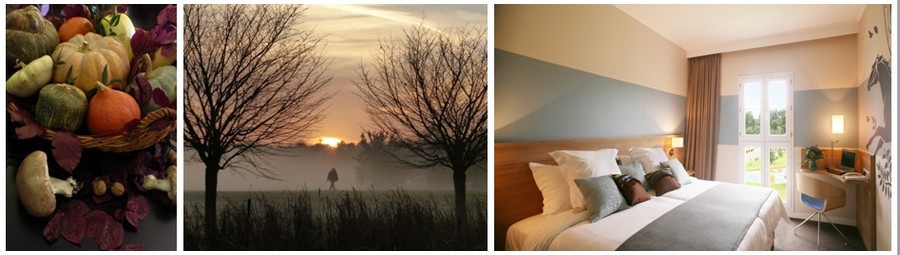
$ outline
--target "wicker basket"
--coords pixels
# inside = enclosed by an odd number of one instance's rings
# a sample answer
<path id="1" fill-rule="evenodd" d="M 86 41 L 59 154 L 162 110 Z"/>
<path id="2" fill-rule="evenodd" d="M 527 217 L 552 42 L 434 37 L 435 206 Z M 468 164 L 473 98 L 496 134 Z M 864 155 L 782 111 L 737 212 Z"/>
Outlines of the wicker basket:
<path id="1" fill-rule="evenodd" d="M 150 113 L 143 117 L 137 126 L 120 134 L 111 136 L 94 136 L 78 135 L 76 136 L 84 149 L 97 149 L 108 152 L 131 152 L 149 147 L 157 143 L 171 133 L 175 129 L 177 120 L 177 114 L 175 110 L 168 108 L 163 108 Z M 47 129 L 40 137 L 52 141 L 57 132 Z M 7 102 L 7 111 L 12 112 L 19 111 L 15 103 Z M 157 127 L 150 126 L 159 121 L 165 121 L 162 127 Z"/>

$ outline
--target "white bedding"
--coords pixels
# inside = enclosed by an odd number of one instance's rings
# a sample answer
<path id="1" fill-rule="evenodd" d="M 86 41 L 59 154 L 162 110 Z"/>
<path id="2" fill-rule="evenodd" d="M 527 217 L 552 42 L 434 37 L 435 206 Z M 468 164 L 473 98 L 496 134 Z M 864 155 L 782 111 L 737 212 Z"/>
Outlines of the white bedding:
<path id="1" fill-rule="evenodd" d="M 659 197 L 653 196 L 650 200 L 606 217 L 595 223 L 588 223 L 586 211 L 576 212 L 570 211 L 554 215 L 537 215 L 515 223 L 508 230 L 506 244 L 507 250 L 615 250 L 632 235 L 657 218 L 684 202 L 719 184 L 718 182 L 693 179 L 692 183 Z M 782 220 L 787 221 L 788 217 L 785 209 L 777 193 L 773 192 L 760 209 L 759 217 L 753 222 L 743 240 L 738 246 L 738 250 L 769 250 L 774 243 L 774 229 Z"/>

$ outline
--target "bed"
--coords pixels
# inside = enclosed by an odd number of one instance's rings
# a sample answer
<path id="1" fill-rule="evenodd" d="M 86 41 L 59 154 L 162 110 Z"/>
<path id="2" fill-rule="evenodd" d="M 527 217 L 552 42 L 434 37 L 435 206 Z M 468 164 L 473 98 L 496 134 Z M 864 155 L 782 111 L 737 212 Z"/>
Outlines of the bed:
<path id="1" fill-rule="evenodd" d="M 648 235 L 644 229 L 651 224 L 669 224 L 674 209 L 682 210 L 709 199 L 710 193 L 716 193 L 723 189 L 748 189 L 760 193 L 758 211 L 752 213 L 747 227 L 743 227 L 745 232 L 728 230 L 730 234 L 740 238 L 735 250 L 769 250 L 773 247 L 776 227 L 789 218 L 779 196 L 771 189 L 756 188 L 693 178 L 691 183 L 679 189 L 660 196 L 653 195 L 650 200 L 613 214 L 593 223 L 589 223 L 586 211 L 572 210 L 552 215 L 541 215 L 542 198 L 528 167 L 528 162 L 555 163 L 546 153 L 556 150 L 594 150 L 602 148 L 617 148 L 621 154 L 631 147 L 659 147 L 668 148 L 671 136 L 654 136 L 650 137 L 616 138 L 512 143 L 495 143 L 495 243 L 498 250 L 717 250 L 716 246 L 705 247 L 702 241 L 692 245 L 652 247 L 638 241 Z M 698 231 L 713 233 L 724 230 L 707 226 L 708 231 Z M 670 242 L 678 242 L 676 238 L 663 238 Z M 723 207 L 718 210 L 729 210 Z"/>

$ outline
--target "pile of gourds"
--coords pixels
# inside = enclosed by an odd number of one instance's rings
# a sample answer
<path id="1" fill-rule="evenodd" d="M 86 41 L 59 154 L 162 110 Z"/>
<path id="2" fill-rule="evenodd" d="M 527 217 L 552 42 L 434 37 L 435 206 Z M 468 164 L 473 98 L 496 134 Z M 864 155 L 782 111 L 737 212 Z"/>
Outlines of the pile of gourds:
<path id="1" fill-rule="evenodd" d="M 93 24 L 87 19 L 79 17 L 69 18 L 57 29 L 50 21 L 44 18 L 36 7 L 30 6 L 7 13 L 7 65 L 15 65 L 18 70 L 7 79 L 7 91 L 10 95 L 27 100 L 37 97 L 34 109 L 35 119 L 45 128 L 76 133 L 85 125 L 92 136 L 107 136 L 124 132 L 130 124 L 140 120 L 143 115 L 160 108 L 152 99 L 141 105 L 127 92 L 136 77 L 128 77 L 133 59 L 130 41 L 135 29 L 129 17 L 123 13 L 114 13 L 103 18 L 100 25 L 105 36 L 96 33 Z M 154 60 L 148 55 L 140 56 L 146 68 L 144 73 L 137 74 L 149 81 L 152 90 L 161 89 L 169 99 L 174 100 L 176 88 L 176 70 L 173 57 L 161 57 L 157 54 Z"/>

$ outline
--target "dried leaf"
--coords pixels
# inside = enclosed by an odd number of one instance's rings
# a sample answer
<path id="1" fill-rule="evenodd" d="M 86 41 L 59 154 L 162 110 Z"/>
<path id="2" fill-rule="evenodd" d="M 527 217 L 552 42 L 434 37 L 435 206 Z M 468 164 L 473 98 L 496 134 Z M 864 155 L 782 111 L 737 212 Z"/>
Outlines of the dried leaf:
<path id="1" fill-rule="evenodd" d="M 61 206 L 60 210 L 65 212 L 66 214 L 70 214 L 73 216 L 83 217 L 90 212 L 90 208 L 88 207 L 86 203 L 80 200 L 75 200 L 73 199 L 66 203 Z"/>
<path id="2" fill-rule="evenodd" d="M 168 5 L 168 6 L 159 12 L 157 18 L 157 26 L 165 25 L 170 24 L 168 25 L 173 25 L 177 24 L 177 8 L 173 5 Z"/>
<path id="3" fill-rule="evenodd" d="M 64 170 L 71 174 L 77 166 L 81 158 L 81 145 L 79 141 L 75 136 L 75 135 L 69 132 L 61 131 L 56 134 L 52 143 L 53 147 L 53 154 L 56 161 Z"/>
<path id="4" fill-rule="evenodd" d="M 54 241 L 60 237 L 62 233 L 60 227 L 62 224 L 65 212 L 59 211 L 54 214 L 52 219 L 48 222 L 43 231 L 43 235 L 46 240 L 50 242 Z"/>
<path id="5" fill-rule="evenodd" d="M 152 98 L 154 102 L 158 105 L 162 107 L 171 108 L 175 109 L 175 99 L 170 99 L 163 90 L 159 88 L 155 88 L 152 92 Z"/>
<path id="6" fill-rule="evenodd" d="M 86 236 L 93 238 L 99 245 L 101 250 L 110 250 L 115 249 L 121 246 L 124 240 L 124 230 L 122 225 L 114 220 L 110 215 L 103 211 L 96 210 L 89 213 L 85 218 L 85 222 L 87 226 Z"/>
<path id="7" fill-rule="evenodd" d="M 128 94 L 132 96 L 139 105 L 143 105 L 150 100 L 150 96 L 151 86 L 149 82 L 144 75 L 140 74 L 134 76 L 134 81 L 129 87 Z M 139 66 L 143 66 L 143 64 L 138 64 Z"/>
<path id="8" fill-rule="evenodd" d="M 84 217 L 80 216 L 73 216 L 74 214 L 67 213 L 63 220 L 62 227 L 62 235 L 65 239 L 74 244 L 81 244 L 85 236 L 86 228 Z"/>
<path id="9" fill-rule="evenodd" d="M 126 207 L 125 217 L 130 224 L 136 228 L 139 227 L 140 222 L 146 217 L 149 211 L 148 207 L 148 203 L 146 199 L 141 195 L 129 195 L 128 200 Z"/>
<path id="10" fill-rule="evenodd" d="M 15 129 L 17 138 L 20 139 L 29 139 L 40 135 L 44 133 L 45 129 L 43 126 L 36 122 L 32 112 L 24 108 L 22 104 L 14 97 L 7 94 L 7 102 L 16 105 L 18 110 L 10 112 L 10 117 L 12 121 L 22 124 L 22 126 Z"/>
<path id="11" fill-rule="evenodd" d="M 83 17 L 89 20 L 94 20 L 94 18 L 87 6 L 83 4 L 69 4 L 64 7 L 60 13 L 60 16 L 66 19 L 77 17 Z"/>

